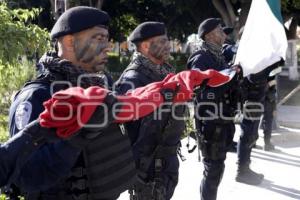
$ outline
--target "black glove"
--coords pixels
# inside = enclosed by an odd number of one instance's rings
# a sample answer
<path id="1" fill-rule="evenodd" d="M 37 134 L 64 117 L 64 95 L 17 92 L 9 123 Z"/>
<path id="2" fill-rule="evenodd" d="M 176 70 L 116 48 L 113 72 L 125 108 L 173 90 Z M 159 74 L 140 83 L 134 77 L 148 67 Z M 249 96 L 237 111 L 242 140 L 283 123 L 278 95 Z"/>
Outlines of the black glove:
<path id="1" fill-rule="evenodd" d="M 46 142 L 55 142 L 59 140 L 59 139 L 56 134 L 56 129 L 52 128 L 45 128 L 41 126 L 38 119 L 37 119 L 28 124 L 28 125 L 21 131 L 28 135 L 30 136 L 32 142 L 35 146 L 39 146 L 45 143 Z"/>

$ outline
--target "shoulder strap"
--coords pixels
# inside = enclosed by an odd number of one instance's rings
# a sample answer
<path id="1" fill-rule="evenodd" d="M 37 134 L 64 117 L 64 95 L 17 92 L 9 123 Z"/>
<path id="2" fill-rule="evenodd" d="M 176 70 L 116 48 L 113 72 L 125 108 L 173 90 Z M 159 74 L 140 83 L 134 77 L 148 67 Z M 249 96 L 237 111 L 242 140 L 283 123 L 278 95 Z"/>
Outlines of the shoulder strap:
<path id="1" fill-rule="evenodd" d="M 161 80 L 161 76 L 154 71 L 149 68 L 142 65 L 138 65 L 134 64 L 133 65 L 129 67 L 124 71 L 126 72 L 132 70 L 134 70 L 146 76 L 153 81 L 159 81 Z"/>
<path id="2" fill-rule="evenodd" d="M 16 99 L 17 96 L 21 94 L 24 90 L 23 90 L 24 88 L 29 86 L 32 85 L 37 84 L 35 85 L 50 84 L 50 80 L 46 79 L 34 79 L 36 80 L 28 81 L 26 82 L 18 92 L 14 95 L 13 99 Z"/>
<path id="3" fill-rule="evenodd" d="M 149 68 L 142 65 L 139 65 L 134 62 L 132 62 L 123 72 L 118 80 L 118 81 L 115 82 L 115 85 L 119 85 L 120 83 L 120 79 L 121 81 L 123 77 L 126 73 L 127 72 L 132 70 L 142 74 L 151 80 L 151 82 L 161 81 L 163 78 L 164 77 L 160 77 L 162 76 L 158 74 L 154 71 Z M 145 85 L 149 83 L 142 80 L 138 80 L 142 82 L 141 83 L 145 84 Z"/>

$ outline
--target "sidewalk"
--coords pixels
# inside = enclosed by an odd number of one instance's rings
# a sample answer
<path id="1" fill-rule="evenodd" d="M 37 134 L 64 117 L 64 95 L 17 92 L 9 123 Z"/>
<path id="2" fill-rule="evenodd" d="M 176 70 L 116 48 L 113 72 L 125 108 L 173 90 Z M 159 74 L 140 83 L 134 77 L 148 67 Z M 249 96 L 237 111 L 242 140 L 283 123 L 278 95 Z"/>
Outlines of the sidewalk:
<path id="1" fill-rule="evenodd" d="M 269 200 L 300 200 L 300 129 L 281 128 L 273 133 L 272 141 L 276 146 L 276 150 L 272 152 L 267 152 L 262 150 L 263 142 L 262 134 L 260 132 L 260 137 L 257 143 L 258 148 L 254 149 L 252 155 L 252 167 L 255 171 L 263 173 L 266 176 L 264 182 L 258 186 L 252 186 L 236 182 L 234 179 L 236 174 L 236 165 L 237 157 L 236 153 L 227 153 L 226 167 L 222 182 L 219 188 L 218 196 L 218 200 L 260 200 L 264 199 Z M 187 153 L 186 144 L 186 139 L 182 141 L 183 145 L 182 151 L 188 160 L 181 162 L 179 182 L 172 200 L 199 200 L 199 187 L 202 176 L 203 165 L 197 161 L 197 152 L 190 154 Z M 128 195 L 126 191 L 118 200 L 129 200 Z M 240 129 L 237 127 L 235 141 L 237 141 Z"/>
<path id="2" fill-rule="evenodd" d="M 282 105 L 284 106 L 278 106 L 277 109 L 277 121 L 280 125 L 288 127 L 296 128 L 300 129 L 300 106 Z"/>

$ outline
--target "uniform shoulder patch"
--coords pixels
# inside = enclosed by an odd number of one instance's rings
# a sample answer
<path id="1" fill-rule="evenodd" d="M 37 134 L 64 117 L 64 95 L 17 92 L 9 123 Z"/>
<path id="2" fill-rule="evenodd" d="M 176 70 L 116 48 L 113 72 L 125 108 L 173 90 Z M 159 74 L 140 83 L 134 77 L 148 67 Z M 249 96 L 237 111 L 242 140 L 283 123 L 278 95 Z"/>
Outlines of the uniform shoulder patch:
<path id="1" fill-rule="evenodd" d="M 18 129 L 19 130 L 23 129 L 28 123 L 30 119 L 32 111 L 32 104 L 28 101 L 26 101 L 19 104 L 16 110 L 15 117 L 15 122 L 16 126 Z"/>

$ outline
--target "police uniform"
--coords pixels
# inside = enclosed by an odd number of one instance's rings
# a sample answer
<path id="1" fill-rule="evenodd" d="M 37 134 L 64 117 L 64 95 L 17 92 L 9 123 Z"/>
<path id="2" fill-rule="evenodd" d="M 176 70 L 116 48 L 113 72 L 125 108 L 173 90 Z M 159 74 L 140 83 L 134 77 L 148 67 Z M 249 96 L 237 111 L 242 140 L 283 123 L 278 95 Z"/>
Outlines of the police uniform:
<path id="1" fill-rule="evenodd" d="M 227 37 L 222 47 L 222 54 L 224 55 L 226 63 L 232 64 L 234 62 L 234 58 L 237 51 L 238 45 L 238 44 L 231 39 L 228 38 L 231 33 L 233 32 L 233 28 L 229 27 L 223 27 L 223 30 Z"/>
<path id="2" fill-rule="evenodd" d="M 155 113 L 133 122 L 127 123 L 128 131 L 131 141 L 138 170 L 139 181 L 134 185 L 135 198 L 139 200 L 148 200 L 152 199 L 161 200 L 167 200 L 171 198 L 178 181 L 178 174 L 179 162 L 177 156 L 177 151 L 180 141 L 180 136 L 183 132 L 185 125 L 183 120 L 176 120 L 171 117 L 171 108 L 177 117 L 183 117 L 185 111 L 185 107 L 181 106 L 163 105 L 162 109 L 168 109 L 168 112 L 163 112 L 161 118 L 155 117 Z M 140 87 L 154 82 L 163 80 L 167 74 L 175 71 L 173 67 L 165 63 L 161 65 L 157 65 L 139 52 L 135 52 L 132 61 L 122 74 L 116 84 L 119 93 L 125 94 L 128 90 Z M 164 24 L 157 22 L 146 22 L 141 24 L 134 30 L 129 38 L 130 41 L 136 43 L 155 36 L 166 34 Z"/>
<path id="3" fill-rule="evenodd" d="M 223 47 L 222 51 L 224 56 L 227 63 L 232 63 L 234 61 L 234 57 L 236 54 L 238 46 L 237 44 L 233 44 L 225 43 L 223 46 Z"/>
<path id="4" fill-rule="evenodd" d="M 237 154 L 238 152 L 238 171 L 236 179 L 239 182 L 248 183 L 246 184 L 255 185 L 260 184 L 263 179 L 263 175 L 255 172 L 250 169 L 250 162 L 251 153 L 252 149 L 255 144 L 258 137 L 258 129 L 260 118 L 262 111 L 263 107 L 259 106 L 257 107 L 252 105 L 258 104 L 262 105 L 265 96 L 266 82 L 265 80 L 258 81 L 254 82 L 249 77 L 245 79 L 243 85 L 243 91 L 245 95 L 246 100 L 244 104 L 244 116 L 242 121 L 240 125 L 241 127 L 241 134 L 238 143 Z M 257 109 L 257 112 L 253 112 L 253 109 Z M 261 111 L 258 110 L 261 109 Z M 246 112 L 249 111 L 249 113 Z"/>
<path id="5" fill-rule="evenodd" d="M 117 199 L 120 193 L 128 188 L 135 179 L 136 172 L 135 165 L 128 137 L 118 124 L 112 124 L 90 138 L 86 138 L 87 144 L 79 140 L 77 145 L 65 141 L 61 141 L 51 144 L 47 144 L 33 154 L 22 169 L 19 176 L 15 182 L 25 194 L 26 198 L 31 200 L 36 199 L 78 199 L 82 200 L 93 199 Z M 28 123 L 37 118 L 43 109 L 42 105 L 44 101 L 49 99 L 54 92 L 76 85 L 79 76 L 88 72 L 73 65 L 69 61 L 61 59 L 54 53 L 48 53 L 41 58 L 39 64 L 43 70 L 39 75 L 37 79 L 26 84 L 16 96 L 10 110 L 10 133 L 13 135 L 23 128 Z M 76 33 L 95 26 L 107 27 L 109 20 L 109 16 L 104 12 L 94 8 L 88 7 L 80 6 L 69 9 L 58 19 L 51 32 L 51 38 L 56 39 L 64 35 Z M 84 88 L 94 85 L 100 86 L 104 84 L 103 78 L 96 76 L 82 79 L 80 86 Z"/>
<path id="6" fill-rule="evenodd" d="M 252 171 L 250 168 L 251 159 L 250 158 L 252 149 L 255 143 L 258 138 L 258 130 L 260 118 L 263 113 L 263 103 L 265 98 L 267 86 L 267 79 L 270 73 L 273 69 L 277 68 L 278 64 L 274 64 L 260 72 L 256 74 L 252 74 L 245 78 L 243 84 L 243 92 L 245 96 L 244 111 L 244 117 L 241 124 L 241 133 L 240 138 L 238 144 L 238 170 L 236 178 L 236 181 L 252 185 L 257 185 L 261 183 L 265 175 Z"/>
<path id="7" fill-rule="evenodd" d="M 207 86 L 197 93 L 195 106 L 196 108 L 196 115 L 195 119 L 197 124 L 197 128 L 200 132 L 199 138 L 201 138 L 200 147 L 202 152 L 204 168 L 203 177 L 200 188 L 201 196 L 201 200 L 211 200 L 216 199 L 218 187 L 221 181 L 225 166 L 224 164 L 227 152 L 231 146 L 235 131 L 235 127 L 233 122 L 233 118 L 236 108 L 236 103 L 234 100 L 236 97 L 234 90 L 237 84 L 235 77 L 227 84 L 214 88 Z M 190 56 L 187 65 L 189 69 L 198 69 L 202 70 L 213 69 L 219 71 L 230 68 L 222 54 L 221 48 L 217 51 L 211 50 L 211 47 L 203 40 L 200 49 Z M 219 19 L 214 18 L 210 18 L 200 24 L 198 34 L 203 39 L 204 35 L 216 28 L 221 22 Z"/>
<path id="8" fill-rule="evenodd" d="M 44 128 L 40 127 L 38 121 L 34 121 L 24 129 L 11 138 L 5 143 L 0 145 L 0 186 L 8 185 L 13 182 L 18 175 L 20 171 L 23 166 L 33 153 L 38 149 L 46 142 L 53 142 L 59 140 L 56 138 L 54 130 L 49 129 L 48 131 L 45 131 Z"/>
<path id="9" fill-rule="evenodd" d="M 268 150 L 272 150 L 274 149 L 274 145 L 271 142 L 271 136 L 273 127 L 277 125 L 273 125 L 274 116 L 274 112 L 276 109 L 276 100 L 277 96 L 276 83 L 276 77 L 274 76 L 272 76 L 268 78 L 268 84 L 264 102 L 264 111 L 262 121 L 262 125 L 264 136 L 264 142 L 265 144 L 264 149 L 268 151 Z"/>

